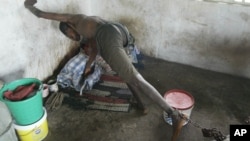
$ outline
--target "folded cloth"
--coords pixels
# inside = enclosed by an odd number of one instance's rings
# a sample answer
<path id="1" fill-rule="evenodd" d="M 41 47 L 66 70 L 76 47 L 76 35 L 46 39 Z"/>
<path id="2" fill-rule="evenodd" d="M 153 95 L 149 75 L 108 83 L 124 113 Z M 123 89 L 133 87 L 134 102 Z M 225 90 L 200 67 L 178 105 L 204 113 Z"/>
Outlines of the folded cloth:
<path id="1" fill-rule="evenodd" d="M 84 71 L 86 63 L 88 59 L 88 56 L 81 52 L 75 56 L 66 63 L 66 64 L 60 72 L 57 77 L 57 79 L 58 85 L 59 85 L 63 88 L 69 87 L 73 88 L 77 91 L 81 91 L 80 90 L 83 84 L 82 83 L 82 75 Z M 102 68 L 98 65 L 94 64 L 91 65 L 94 67 L 94 72 L 86 77 L 85 79 L 85 83 L 88 83 L 88 89 L 91 89 L 95 83 L 99 81 L 100 76 L 102 72 Z"/>
<path id="2" fill-rule="evenodd" d="M 13 91 L 8 91 L 4 92 L 4 97 L 9 100 L 14 101 L 18 101 L 23 99 L 27 97 L 34 92 L 34 91 L 36 84 L 33 83 L 32 85 L 28 86 L 20 86 Z"/>

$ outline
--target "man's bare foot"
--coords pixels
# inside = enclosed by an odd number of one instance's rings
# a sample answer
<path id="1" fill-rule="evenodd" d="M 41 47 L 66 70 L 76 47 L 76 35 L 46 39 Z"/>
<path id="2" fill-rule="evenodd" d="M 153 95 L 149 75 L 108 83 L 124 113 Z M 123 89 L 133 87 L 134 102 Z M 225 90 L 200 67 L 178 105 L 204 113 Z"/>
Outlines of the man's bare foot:
<path id="1" fill-rule="evenodd" d="M 139 110 L 142 115 L 147 115 L 149 111 L 143 103 L 139 101 L 138 103 L 138 100 L 133 103 L 137 110 Z"/>
<path id="2" fill-rule="evenodd" d="M 141 113 L 139 114 L 146 115 L 147 115 L 149 111 L 147 108 L 143 107 L 141 107 L 137 106 L 137 110 Z"/>
<path id="3" fill-rule="evenodd" d="M 176 110 L 171 114 L 172 121 L 173 125 L 172 123 L 173 129 L 173 134 L 171 140 L 172 141 L 176 141 L 180 133 L 184 123 L 185 123 L 186 119 L 185 121 L 185 115 L 184 115 L 178 112 L 180 111 Z"/>
<path id="4" fill-rule="evenodd" d="M 145 109 L 141 109 L 141 111 L 143 115 L 147 115 L 149 111 L 146 107 Z"/>

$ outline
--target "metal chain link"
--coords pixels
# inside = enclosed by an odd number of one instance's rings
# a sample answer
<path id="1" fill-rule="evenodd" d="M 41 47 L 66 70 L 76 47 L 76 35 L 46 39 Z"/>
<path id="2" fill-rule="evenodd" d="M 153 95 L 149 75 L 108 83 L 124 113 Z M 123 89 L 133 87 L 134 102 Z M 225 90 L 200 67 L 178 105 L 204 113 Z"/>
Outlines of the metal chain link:
<path id="1" fill-rule="evenodd" d="M 182 113 L 180 117 L 188 123 L 192 124 L 194 127 L 202 129 L 203 127 L 199 124 L 196 122 L 195 122 L 189 118 L 188 119 L 185 115 L 184 117 L 184 113 L 183 115 Z"/>
<path id="2" fill-rule="evenodd" d="M 224 135 L 219 131 L 215 128 L 210 129 L 203 127 L 199 124 L 196 122 L 195 122 L 189 118 L 188 118 L 183 114 L 182 113 L 180 117 L 188 123 L 192 125 L 197 128 L 201 129 L 202 132 L 204 137 L 212 137 L 217 141 L 222 141 L 227 138 L 226 137 L 225 135 Z"/>

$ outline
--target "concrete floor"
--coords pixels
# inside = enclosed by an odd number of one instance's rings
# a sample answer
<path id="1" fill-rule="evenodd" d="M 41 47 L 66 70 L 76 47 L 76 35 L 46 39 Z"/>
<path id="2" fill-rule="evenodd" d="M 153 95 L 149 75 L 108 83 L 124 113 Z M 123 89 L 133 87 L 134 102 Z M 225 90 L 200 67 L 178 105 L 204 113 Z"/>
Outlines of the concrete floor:
<path id="1" fill-rule="evenodd" d="M 169 62 L 164 61 L 147 57 L 144 57 L 145 69 L 140 70 L 141 74 L 162 94 L 171 89 L 182 89 L 191 93 L 195 99 L 195 105 L 191 115 L 191 120 L 206 128 L 216 128 L 226 135 L 229 135 L 229 124 L 244 124 L 244 119 L 250 115 L 250 80 L 225 74 L 209 71 Z M 145 97 L 144 99 L 149 112 L 147 115 L 141 115 L 134 106 L 128 113 L 91 110 L 73 110 L 67 105 L 63 105 L 60 109 L 48 113 L 49 134 L 44 141 L 129 141 L 165 141 L 170 140 L 172 133 L 172 127 L 163 120 L 162 110 L 154 103 Z M 202 136 L 201 129 L 196 127 L 189 123 L 188 125 L 184 126 L 178 139 L 178 141 L 211 141 L 213 138 L 205 138 Z"/>

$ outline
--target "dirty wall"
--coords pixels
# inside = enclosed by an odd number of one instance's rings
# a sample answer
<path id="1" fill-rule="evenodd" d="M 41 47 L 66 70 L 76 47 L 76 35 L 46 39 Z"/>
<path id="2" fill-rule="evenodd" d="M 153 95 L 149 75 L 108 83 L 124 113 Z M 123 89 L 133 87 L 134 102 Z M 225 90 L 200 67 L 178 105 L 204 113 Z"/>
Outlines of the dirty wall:
<path id="1" fill-rule="evenodd" d="M 44 79 L 49 76 L 52 75 L 54 70 L 58 65 L 61 59 L 63 59 L 66 53 L 70 51 L 71 47 L 74 46 L 75 42 L 71 41 L 61 34 L 58 29 L 59 23 L 55 21 L 46 20 L 37 18 L 26 9 L 23 4 L 25 0 L 1 0 L 0 11 L 1 22 L 0 23 L 0 31 L 2 34 L 0 38 L 0 57 L 1 55 L 0 64 L 0 79 L 8 81 L 24 77 L 36 77 L 40 79 Z M 88 1 L 76 0 L 52 0 L 54 1 L 46 0 L 38 0 L 37 7 L 43 9 L 44 11 L 77 13 L 78 12 L 88 13 L 90 11 Z M 79 7 L 79 3 L 83 4 L 85 8 Z"/>
<path id="2" fill-rule="evenodd" d="M 191 0 L 138 0 L 136 1 L 130 0 L 55 0 L 51 1 L 47 0 L 38 0 L 37 7 L 46 11 L 65 13 L 84 13 L 88 15 L 95 15 L 125 24 L 136 38 L 137 45 L 143 53 L 151 56 L 169 61 L 185 64 L 201 68 L 232 74 L 250 78 L 250 66 L 248 63 L 250 59 L 250 45 L 249 40 L 250 36 L 250 7 L 244 6 L 202 2 Z M 0 24 L 0 30 L 2 34 L 0 40 L 1 45 L 0 48 L 0 78 L 11 79 L 16 79 L 22 77 L 35 77 L 43 79 L 52 74 L 59 62 L 75 43 L 67 38 L 58 31 L 58 22 L 38 18 L 33 15 L 23 7 L 23 0 L 2 0 L 0 7 L 0 14 L 2 18 Z"/>

